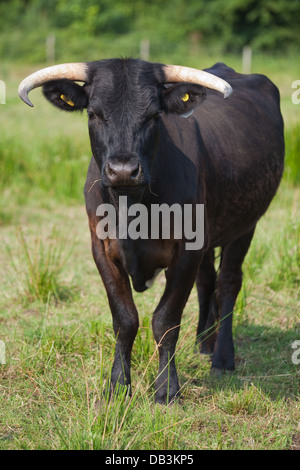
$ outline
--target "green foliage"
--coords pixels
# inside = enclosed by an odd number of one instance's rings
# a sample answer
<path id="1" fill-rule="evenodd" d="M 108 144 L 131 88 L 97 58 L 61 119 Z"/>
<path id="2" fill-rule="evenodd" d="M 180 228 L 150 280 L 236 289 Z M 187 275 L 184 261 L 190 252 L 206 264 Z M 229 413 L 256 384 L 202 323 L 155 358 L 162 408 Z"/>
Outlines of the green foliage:
<path id="1" fill-rule="evenodd" d="M 270 50 L 281 50 L 287 46 L 299 44 L 300 38 L 298 24 L 298 20 L 300 12 L 300 3 L 296 0 L 292 0 L 288 2 L 282 0 L 274 2 L 273 0 L 231 0 L 225 2 L 221 0 L 205 0 L 201 2 L 192 2 L 193 16 L 192 29 L 198 30 L 211 41 L 222 40 L 223 46 L 226 50 L 239 50 L 245 45 L 249 45 L 257 49 Z"/>
<path id="2" fill-rule="evenodd" d="M 113 32 L 118 34 L 127 32 L 132 19 L 132 14 L 130 6 L 123 2 L 118 1 L 113 4 L 113 8 L 110 0 L 90 0 L 86 1 L 82 0 L 58 0 L 56 6 L 55 25 L 60 28 L 65 27 L 70 28 L 70 31 L 76 33 L 83 35 L 95 35 Z"/>
<path id="3" fill-rule="evenodd" d="M 204 47 L 217 46 L 224 52 L 241 50 L 247 44 L 257 50 L 269 50 L 284 51 L 288 48 L 296 49 L 300 44 L 300 30 L 297 23 L 300 13 L 300 2 L 296 0 L 277 0 L 226 0 L 192 0 L 188 2 L 184 0 L 133 0 L 129 2 L 104 0 L 14 0 L 10 2 L 0 1 L 0 12 L 2 31 L 0 35 L 0 57 L 10 59 L 26 58 L 27 61 L 38 62 L 45 60 L 45 41 L 48 34 L 55 32 L 58 46 L 57 58 L 75 47 L 80 52 L 80 44 L 85 45 L 85 52 L 92 48 L 111 49 L 115 38 L 130 39 L 129 52 L 133 51 L 136 43 L 145 37 L 150 39 L 159 50 L 167 52 L 185 43 L 193 47 Z"/>

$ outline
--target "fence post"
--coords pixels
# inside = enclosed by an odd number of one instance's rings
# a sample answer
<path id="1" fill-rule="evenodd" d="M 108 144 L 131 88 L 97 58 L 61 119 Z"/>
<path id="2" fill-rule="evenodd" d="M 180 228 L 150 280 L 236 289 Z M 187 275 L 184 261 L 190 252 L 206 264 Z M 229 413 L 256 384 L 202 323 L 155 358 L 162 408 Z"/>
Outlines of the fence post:
<path id="1" fill-rule="evenodd" d="M 46 61 L 49 62 L 55 62 L 55 41 L 56 39 L 55 34 L 49 34 L 46 39 Z"/>
<path id="2" fill-rule="evenodd" d="M 150 56 L 150 40 L 148 39 L 142 39 L 140 43 L 140 56 L 142 60 L 148 61 Z"/>
<path id="3" fill-rule="evenodd" d="M 6 86 L 4 81 L 0 80 L 0 104 L 6 104 Z"/>
<path id="4" fill-rule="evenodd" d="M 246 45 L 243 49 L 242 60 L 242 72 L 245 74 L 249 74 L 251 73 L 252 55 L 252 51 L 251 47 L 247 46 Z"/>
<path id="5" fill-rule="evenodd" d="M 0 364 L 6 364 L 5 351 L 5 345 L 4 341 L 0 340 Z"/>

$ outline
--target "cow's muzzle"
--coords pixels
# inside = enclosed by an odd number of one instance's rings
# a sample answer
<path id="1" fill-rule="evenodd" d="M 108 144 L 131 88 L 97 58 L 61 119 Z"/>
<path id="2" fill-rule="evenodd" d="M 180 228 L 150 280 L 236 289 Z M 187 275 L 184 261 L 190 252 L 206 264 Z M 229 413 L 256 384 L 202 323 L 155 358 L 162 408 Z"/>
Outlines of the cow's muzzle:
<path id="1" fill-rule="evenodd" d="M 133 189 L 133 188 L 138 189 L 141 185 L 145 185 L 145 181 L 143 169 L 141 164 L 138 160 L 134 159 L 123 160 L 117 159 L 109 159 L 105 165 L 103 171 L 103 180 L 105 185 L 113 188 L 117 190 L 122 188 Z"/>

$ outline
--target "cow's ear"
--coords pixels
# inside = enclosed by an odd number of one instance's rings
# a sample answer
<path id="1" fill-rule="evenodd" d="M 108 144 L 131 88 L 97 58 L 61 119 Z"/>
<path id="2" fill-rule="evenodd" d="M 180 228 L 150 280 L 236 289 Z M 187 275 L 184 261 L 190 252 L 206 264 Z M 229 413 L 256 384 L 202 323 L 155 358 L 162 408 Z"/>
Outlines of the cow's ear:
<path id="1" fill-rule="evenodd" d="M 88 95 L 86 87 L 79 85 L 71 80 L 65 79 L 60 79 L 47 82 L 43 85 L 43 93 L 46 98 L 54 105 L 61 109 L 68 111 L 75 111 L 82 110 L 87 107 L 88 103 Z"/>
<path id="2" fill-rule="evenodd" d="M 174 113 L 182 115 L 185 117 L 188 117 L 195 107 L 199 104 L 205 99 L 206 95 L 206 91 L 205 87 L 198 85 L 186 83 L 182 83 L 178 84 L 174 84 L 165 86 L 163 93 L 163 107 L 166 113 Z"/>

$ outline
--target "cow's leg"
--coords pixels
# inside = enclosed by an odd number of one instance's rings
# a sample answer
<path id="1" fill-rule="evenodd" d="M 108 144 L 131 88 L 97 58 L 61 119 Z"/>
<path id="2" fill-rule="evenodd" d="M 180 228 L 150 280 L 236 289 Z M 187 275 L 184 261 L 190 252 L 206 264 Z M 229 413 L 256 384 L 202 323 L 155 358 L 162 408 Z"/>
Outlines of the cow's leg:
<path id="1" fill-rule="evenodd" d="M 92 230 L 92 251 L 94 259 L 105 286 L 112 315 L 114 332 L 116 337 L 116 343 L 114 360 L 111 375 L 111 386 L 114 390 L 117 384 L 126 385 L 130 389 L 131 380 L 130 375 L 130 364 L 132 347 L 138 328 L 138 314 L 132 297 L 132 293 L 128 276 L 123 268 L 113 263 L 106 255 L 103 249 L 103 242 L 99 240 Z"/>
<path id="2" fill-rule="evenodd" d="M 196 280 L 200 313 L 199 316 L 199 321 L 197 329 L 197 342 L 199 345 L 201 353 L 212 355 L 214 348 L 214 343 L 216 338 L 216 334 L 214 329 L 214 325 L 217 319 L 218 313 L 215 294 L 216 282 L 216 273 L 214 265 L 215 258 L 214 249 L 210 249 L 204 256 L 198 269 Z"/>
<path id="3" fill-rule="evenodd" d="M 156 382 L 156 388 L 155 401 L 159 403 L 169 403 L 179 395 L 179 385 L 175 363 L 175 350 L 179 332 L 182 313 L 187 300 L 195 280 L 198 265 L 195 261 L 186 263 L 186 266 L 181 265 L 187 260 L 181 259 L 180 266 L 168 269 L 166 278 L 167 278 L 165 290 L 159 304 L 154 313 L 152 323 L 154 336 L 158 345 L 159 357 L 159 370 Z"/>
<path id="4" fill-rule="evenodd" d="M 232 320 L 234 305 L 242 284 L 242 264 L 249 248 L 254 233 L 254 229 L 236 240 L 228 244 L 223 248 L 222 253 L 220 273 L 218 277 L 217 286 L 217 299 L 220 319 L 219 328 L 212 361 L 212 370 L 219 373 L 223 370 L 234 370 L 235 366 L 234 361 L 234 348 L 232 334 Z"/>

